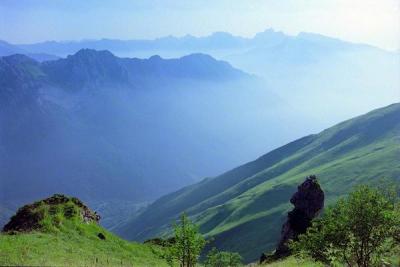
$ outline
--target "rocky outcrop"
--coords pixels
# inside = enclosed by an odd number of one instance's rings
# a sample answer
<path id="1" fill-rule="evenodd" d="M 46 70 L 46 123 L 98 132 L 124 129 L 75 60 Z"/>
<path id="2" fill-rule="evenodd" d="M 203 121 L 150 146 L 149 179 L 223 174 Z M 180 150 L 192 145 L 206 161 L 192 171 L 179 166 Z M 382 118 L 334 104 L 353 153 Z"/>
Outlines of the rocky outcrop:
<path id="1" fill-rule="evenodd" d="M 28 232 L 36 230 L 40 230 L 41 226 L 40 222 L 42 221 L 44 217 L 44 213 L 34 211 L 34 209 L 33 205 L 27 205 L 19 209 L 18 211 L 4 227 L 2 232 Z"/>
<path id="2" fill-rule="evenodd" d="M 43 227 L 43 221 L 46 216 L 52 216 L 52 219 L 55 219 L 54 215 L 57 213 L 62 213 L 64 218 L 68 220 L 69 218 L 76 217 L 80 218 L 83 223 L 93 222 L 98 223 L 101 217 L 97 213 L 92 211 L 77 198 L 71 198 L 60 194 L 56 194 L 51 197 L 22 207 L 17 212 L 3 228 L 3 232 L 9 233 L 18 232 L 29 232 L 38 230 L 39 232 Z M 56 227 L 57 222 L 60 223 L 57 220 L 53 220 Z"/>
<path id="3" fill-rule="evenodd" d="M 259 262 L 266 262 L 275 260 L 290 255 L 290 250 L 288 246 L 288 241 L 297 239 L 299 235 L 305 233 L 307 229 L 311 224 L 311 222 L 321 211 L 324 205 L 324 193 L 317 180 L 316 176 L 312 175 L 305 180 L 298 188 L 297 192 L 291 197 L 290 202 L 294 205 L 294 209 L 288 213 L 288 217 L 287 220 L 282 227 L 281 237 L 277 247 L 274 253 L 270 255 L 262 254 Z"/>

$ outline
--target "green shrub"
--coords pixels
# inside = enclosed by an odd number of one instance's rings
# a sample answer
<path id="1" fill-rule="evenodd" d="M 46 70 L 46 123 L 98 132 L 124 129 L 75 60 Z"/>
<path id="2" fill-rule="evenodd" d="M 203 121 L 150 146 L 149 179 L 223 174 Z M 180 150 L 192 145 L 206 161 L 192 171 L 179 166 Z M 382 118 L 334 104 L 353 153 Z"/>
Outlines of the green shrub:
<path id="1" fill-rule="evenodd" d="M 388 194 L 380 190 L 366 186 L 359 186 L 346 198 L 340 200 L 333 206 L 327 209 L 321 218 L 314 220 L 312 227 L 309 228 L 306 234 L 300 236 L 299 241 L 295 242 L 291 245 L 292 249 L 300 253 L 306 254 L 317 260 L 327 264 L 331 264 L 335 262 L 344 263 L 348 266 L 358 266 L 362 267 L 373 266 L 381 266 L 385 257 L 390 257 L 397 245 L 395 237 L 399 235 L 400 221 L 399 202 L 398 197 L 394 198 L 394 194 Z"/>
<path id="2" fill-rule="evenodd" d="M 242 262 L 242 257 L 237 253 L 228 252 L 224 251 L 219 251 L 215 248 L 214 248 L 207 254 L 207 258 L 205 262 L 205 266 L 208 267 L 238 267 L 243 265 Z"/>
<path id="3" fill-rule="evenodd" d="M 171 246 L 167 248 L 167 251 L 165 255 L 165 258 L 170 265 L 173 266 L 175 261 L 178 261 L 181 267 L 192 267 L 196 265 L 197 261 L 202 250 L 206 242 L 203 236 L 200 234 L 197 226 L 191 222 L 185 213 L 183 213 L 180 218 L 179 224 L 174 224 L 174 238 L 175 242 Z"/>

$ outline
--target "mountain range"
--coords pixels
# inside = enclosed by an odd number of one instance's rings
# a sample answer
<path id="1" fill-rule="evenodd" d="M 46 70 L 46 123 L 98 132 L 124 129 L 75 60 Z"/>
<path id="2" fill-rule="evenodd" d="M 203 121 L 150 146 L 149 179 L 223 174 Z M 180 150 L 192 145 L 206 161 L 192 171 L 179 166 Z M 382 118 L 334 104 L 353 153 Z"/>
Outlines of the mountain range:
<path id="1" fill-rule="evenodd" d="M 186 212 L 200 227 L 201 231 L 211 240 L 210 247 L 215 246 L 224 250 L 239 252 L 247 262 L 256 261 L 263 251 L 272 251 L 279 239 L 281 226 L 290 207 L 289 199 L 303 179 L 309 175 L 316 175 L 327 198 L 327 204 L 348 193 L 354 185 L 365 183 L 379 185 L 386 179 L 400 183 L 400 104 L 397 103 L 343 122 L 316 134 L 306 136 L 274 150 L 256 159 L 213 178 L 208 178 L 162 197 L 149 206 L 129 222 L 114 230 L 124 237 L 133 240 L 142 240 L 162 236 L 168 236 L 171 224 L 182 212 Z"/>
<path id="2" fill-rule="evenodd" d="M 88 48 L 99 50 L 108 50 L 121 57 L 134 57 L 145 58 L 155 55 L 159 55 L 166 58 L 175 58 L 194 53 L 204 53 L 225 61 L 242 70 L 260 76 L 266 81 L 267 87 L 286 101 L 290 105 L 296 107 L 297 111 L 313 117 L 314 121 L 325 128 L 331 125 L 352 116 L 392 103 L 394 99 L 400 99 L 400 81 L 398 74 L 400 70 L 400 53 L 385 50 L 365 44 L 347 42 L 339 39 L 314 33 L 302 32 L 296 35 L 290 35 L 272 29 L 268 29 L 263 32 L 259 32 L 253 37 L 246 37 L 235 36 L 226 32 L 216 32 L 208 36 L 198 37 L 188 35 L 181 37 L 168 36 L 149 40 L 140 39 L 124 40 L 110 39 L 71 41 L 48 41 L 31 44 L 7 44 L 4 40 L 0 46 L 0 55 L 9 55 L 13 53 L 29 53 L 33 56 L 38 55 L 52 55 L 63 57 L 75 53 L 81 49 Z M 329 102 L 320 100 L 330 98 Z M 358 101 L 362 95 L 364 101 Z M 316 127 L 312 130 L 322 130 Z"/>
<path id="3" fill-rule="evenodd" d="M 387 51 L 378 48 L 363 44 L 350 43 L 334 38 L 312 33 L 300 33 L 296 36 L 279 35 L 272 31 L 267 31 L 259 35 L 264 37 L 265 42 L 261 42 L 245 51 L 238 51 L 222 58 L 236 67 L 264 78 L 268 86 L 290 105 L 297 107 L 299 112 L 313 116 L 316 123 L 322 123 L 326 127 L 358 114 L 362 114 L 371 110 L 391 103 L 400 99 L 400 81 L 398 73 L 400 72 L 400 53 Z"/>
<path id="4" fill-rule="evenodd" d="M 162 195 L 206 176 L 210 176 L 243 162 L 265 147 L 274 147 L 276 140 L 283 142 L 292 135 L 283 127 L 271 131 L 268 126 L 272 122 L 296 120 L 284 118 L 290 110 L 280 99 L 264 87 L 257 78 L 204 54 L 194 54 L 175 59 L 166 59 L 156 56 L 146 59 L 119 58 L 107 51 L 84 49 L 66 58 L 41 63 L 27 56 L 19 54 L 0 58 L 0 163 L 1 205 L 4 210 L 11 211 L 21 204 L 57 192 L 75 195 L 110 212 L 121 210 L 114 205 L 120 202 L 122 207 L 138 207 Z M 267 132 L 275 140 L 259 142 Z M 111 210 L 106 203 L 114 203 Z M 113 217 L 106 213 L 107 218 Z"/>
<path id="5" fill-rule="evenodd" d="M 155 54 L 159 54 L 168 57 L 173 57 L 180 56 L 183 51 L 186 54 L 197 52 L 201 52 L 218 51 L 223 54 L 226 54 L 225 50 L 234 49 L 244 49 L 255 44 L 263 39 L 260 34 L 253 39 L 234 36 L 229 33 L 223 32 L 216 32 L 208 36 L 200 37 L 189 35 L 182 37 L 169 36 L 153 39 L 155 40 L 136 39 L 128 40 L 108 39 L 72 41 L 48 41 L 30 44 L 9 44 L 8 49 L 0 49 L 1 55 L 13 54 L 21 50 L 29 51 L 31 53 L 47 53 L 63 57 L 75 53 L 81 49 L 88 48 L 98 50 L 109 50 L 116 54 L 121 56 L 140 57 L 148 57 Z M 285 36 L 280 32 L 275 34 Z M 268 32 L 274 32 L 275 31 L 271 30 Z"/>

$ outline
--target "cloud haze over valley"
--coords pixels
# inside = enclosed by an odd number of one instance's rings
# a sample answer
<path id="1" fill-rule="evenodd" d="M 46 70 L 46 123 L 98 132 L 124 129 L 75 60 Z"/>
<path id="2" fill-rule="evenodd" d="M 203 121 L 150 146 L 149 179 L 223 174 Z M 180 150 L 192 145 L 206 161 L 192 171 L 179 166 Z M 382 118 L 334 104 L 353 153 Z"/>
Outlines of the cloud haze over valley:
<path id="1" fill-rule="evenodd" d="M 70 42 L 55 42 L 16 46 L 3 41 L 1 48 L 2 104 L 1 117 L 2 125 L 9 125 L 1 130 L 2 150 L 2 176 L 4 206 L 12 210 L 15 204 L 47 195 L 54 191 L 74 194 L 99 205 L 115 200 L 128 201 L 132 206 L 153 200 L 161 195 L 208 176 L 213 176 L 301 136 L 316 132 L 342 120 L 391 103 L 399 99 L 399 54 L 362 44 L 355 44 L 316 34 L 304 33 L 292 37 L 271 29 L 258 34 L 253 38 L 243 38 L 220 32 L 204 38 L 191 37 L 125 41 L 109 40 Z M 138 57 L 157 54 L 146 59 L 126 58 L 133 53 Z"/>

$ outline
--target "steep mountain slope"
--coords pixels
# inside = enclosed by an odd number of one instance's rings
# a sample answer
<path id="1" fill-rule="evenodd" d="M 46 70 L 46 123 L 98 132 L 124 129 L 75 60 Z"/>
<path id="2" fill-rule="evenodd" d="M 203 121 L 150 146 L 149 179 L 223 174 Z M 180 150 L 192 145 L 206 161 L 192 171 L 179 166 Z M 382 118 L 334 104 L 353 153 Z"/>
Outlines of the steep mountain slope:
<path id="1" fill-rule="evenodd" d="M 378 183 L 380 178 L 394 179 L 400 183 L 400 104 L 393 104 L 339 124 L 317 134 L 304 137 L 270 152 L 257 159 L 214 178 L 207 179 L 160 198 L 129 223 L 119 228 L 117 233 L 132 240 L 144 240 L 151 237 L 168 234 L 169 225 L 181 212 L 186 211 L 200 226 L 202 232 L 215 240 L 210 244 L 220 248 L 241 253 L 247 261 L 256 260 L 262 252 L 273 249 L 278 239 L 281 226 L 289 206 L 288 200 L 304 177 L 313 174 L 317 175 L 329 202 L 349 191 L 354 185 L 362 183 Z"/>
<path id="2" fill-rule="evenodd" d="M 115 209 L 115 203 L 120 202 L 123 207 L 140 206 L 178 188 L 194 182 L 203 177 L 215 175 L 253 157 L 266 148 L 271 148 L 293 137 L 293 132 L 287 130 L 284 123 L 279 127 L 278 122 L 286 122 L 299 131 L 305 131 L 302 119 L 286 114 L 295 114 L 267 89 L 261 86 L 257 79 L 223 62 L 202 54 L 195 54 L 176 59 L 165 59 L 155 56 L 148 59 L 135 59 L 119 58 L 106 51 L 97 51 L 85 49 L 64 59 L 39 63 L 23 55 L 16 55 L 0 58 L 0 206 L 11 207 L 57 192 L 75 195 L 92 205 L 97 204 L 104 210 L 117 212 L 121 207 Z M 112 208 L 107 207 L 107 203 L 114 203 Z M 272 138 L 266 141 L 264 135 L 268 135 Z M 278 125 L 272 129 L 269 125 Z"/>
<path id="3" fill-rule="evenodd" d="M 108 232 L 98 225 L 99 216 L 93 212 L 79 200 L 61 195 L 55 195 L 51 197 L 20 208 L 5 227 L 0 235 L 0 265 L 5 266 L 97 266 L 166 266 L 163 260 L 159 259 L 154 252 L 160 248 L 125 241 Z"/>

